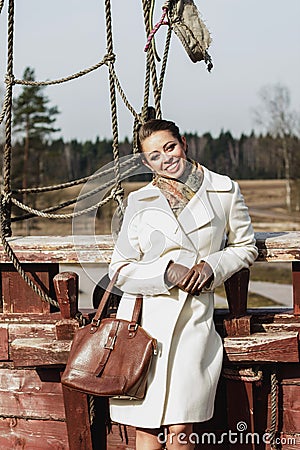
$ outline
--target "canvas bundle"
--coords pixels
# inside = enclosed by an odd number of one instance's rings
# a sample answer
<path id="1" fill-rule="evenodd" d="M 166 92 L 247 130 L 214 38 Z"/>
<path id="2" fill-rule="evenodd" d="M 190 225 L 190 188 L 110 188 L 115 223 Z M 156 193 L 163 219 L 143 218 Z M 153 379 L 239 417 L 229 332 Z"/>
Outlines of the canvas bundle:
<path id="1" fill-rule="evenodd" d="M 204 60 L 209 71 L 211 70 L 213 66 L 211 58 L 207 51 L 211 42 L 210 34 L 205 24 L 201 18 L 198 9 L 192 0 L 171 0 L 168 5 L 168 13 L 169 21 L 177 36 L 178 36 L 190 58 L 194 63 L 200 61 Z"/>

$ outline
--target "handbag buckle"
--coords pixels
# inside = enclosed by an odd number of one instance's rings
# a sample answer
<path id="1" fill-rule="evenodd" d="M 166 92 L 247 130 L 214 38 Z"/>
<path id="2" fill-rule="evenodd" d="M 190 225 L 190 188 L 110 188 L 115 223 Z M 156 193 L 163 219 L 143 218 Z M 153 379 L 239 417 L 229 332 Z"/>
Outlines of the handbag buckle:
<path id="1" fill-rule="evenodd" d="M 99 319 L 96 320 L 94 317 L 91 322 L 91 325 L 90 332 L 94 333 L 92 332 L 96 331 L 94 329 L 99 327 L 101 320 Z"/>
<path id="2" fill-rule="evenodd" d="M 117 336 L 115 335 L 113 336 L 108 336 L 106 344 L 104 346 L 105 349 L 113 350 L 114 348 L 115 341 Z"/>
<path id="3" fill-rule="evenodd" d="M 130 322 L 128 325 L 128 331 L 133 332 L 135 332 L 137 330 L 138 326 L 139 325 L 135 322 Z"/>

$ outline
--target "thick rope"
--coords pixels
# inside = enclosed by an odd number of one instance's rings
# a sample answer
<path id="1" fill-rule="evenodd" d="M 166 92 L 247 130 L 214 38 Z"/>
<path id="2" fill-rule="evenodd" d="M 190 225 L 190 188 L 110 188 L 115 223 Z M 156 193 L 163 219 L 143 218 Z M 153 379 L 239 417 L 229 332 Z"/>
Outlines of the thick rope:
<path id="1" fill-rule="evenodd" d="M 21 217 L 28 218 L 36 215 L 51 219 L 60 219 L 73 218 L 92 211 L 113 199 L 118 203 L 118 212 L 121 218 L 124 211 L 123 200 L 123 190 L 121 186 L 121 179 L 119 155 L 118 127 L 116 93 L 117 89 L 124 103 L 135 119 L 135 124 L 143 123 L 143 117 L 136 112 L 128 100 L 114 69 L 115 56 L 113 50 L 111 7 L 110 0 L 105 0 L 107 53 L 100 62 L 88 68 L 67 77 L 46 81 L 35 81 L 14 79 L 13 70 L 13 45 L 14 23 L 14 0 L 9 0 L 8 15 L 8 55 L 7 59 L 6 92 L 0 115 L 0 122 L 6 118 L 6 140 L 4 152 L 3 185 L 3 193 L 1 199 L 1 237 L 5 251 L 24 280 L 43 299 L 58 308 L 58 303 L 41 290 L 26 274 L 5 237 L 11 236 L 11 203 L 30 213 Z M 63 83 L 83 76 L 99 68 L 104 64 L 108 66 L 109 72 L 109 77 L 111 112 L 111 119 L 112 123 L 114 167 L 108 170 L 114 170 L 115 178 L 113 183 L 115 187 L 106 198 L 84 210 L 66 214 L 51 214 L 50 210 L 56 210 L 64 207 L 71 203 L 81 201 L 84 196 L 41 211 L 31 207 L 11 197 L 11 184 L 10 180 L 11 168 L 11 142 L 12 120 L 12 95 L 13 85 L 17 84 L 27 86 L 45 86 Z M 148 108 L 150 85 L 150 79 L 152 79 L 152 86 L 157 117 L 161 117 L 160 101 L 167 56 L 165 56 L 160 76 L 160 81 L 158 85 L 155 61 L 154 49 L 152 45 L 147 54 L 147 66 L 145 86 L 144 106 L 142 112 L 142 116 Z M 43 192 L 61 189 L 83 183 L 102 175 L 96 174 L 92 176 L 57 185 L 34 188 L 14 190 L 14 193 Z M 145 25 L 147 34 L 150 32 L 149 9 L 147 0 L 143 0 Z M 4 0 L 0 0 L 0 13 L 3 8 Z M 83 321 L 82 315 L 78 312 L 78 320 Z M 135 169 L 137 166 L 129 168 L 128 172 Z M 104 189 L 102 185 L 97 191 Z M 18 220 L 22 219 L 17 217 L 12 219 Z M 152 7 L 154 7 L 154 0 L 152 0 Z M 87 196 L 94 195 L 88 192 Z M 164 55 L 168 55 L 166 49 Z"/>
<path id="2" fill-rule="evenodd" d="M 11 91 L 13 83 L 11 79 L 7 76 L 5 80 L 6 84 L 6 90 L 4 99 L 0 116 L 0 124 L 2 123 L 4 119 L 9 106 L 11 94 L 10 89 Z"/>
<path id="3" fill-rule="evenodd" d="M 22 267 L 18 259 L 3 233 L 1 233 L 1 239 L 3 247 L 6 253 L 12 262 L 15 268 L 24 280 L 36 294 L 40 296 L 42 300 L 49 303 L 59 309 L 59 305 L 57 301 L 53 299 L 47 294 L 31 280 Z M 1 199 L 1 213 L 3 213 L 3 196 Z"/>
<path id="4" fill-rule="evenodd" d="M 110 201 L 111 199 L 115 199 L 116 196 L 121 194 L 124 191 L 120 189 L 116 192 L 113 192 L 107 197 L 96 204 L 89 207 L 83 210 L 75 212 L 62 214 L 53 214 L 44 212 L 40 210 L 35 209 L 21 202 L 14 198 L 11 199 L 12 203 L 16 205 L 17 207 L 37 216 L 50 219 L 68 219 L 77 217 L 82 215 L 87 214 L 104 205 Z"/>
<path id="5" fill-rule="evenodd" d="M 149 53 L 149 62 L 152 80 L 152 85 L 154 97 L 154 101 L 156 113 L 156 117 L 159 118 L 162 116 L 160 102 L 160 97 L 156 71 L 155 54 L 154 56 L 153 46 L 150 46 L 147 52 L 147 56 Z M 146 34 L 147 36 L 151 33 L 150 14 L 151 3 L 147 0 L 143 0 L 144 21 L 145 25 Z M 153 3 L 156 0 L 152 0 Z"/>
<path id="6" fill-rule="evenodd" d="M 162 93 L 163 85 L 166 72 L 167 63 L 168 59 L 169 52 L 171 39 L 172 35 L 172 28 L 169 26 L 166 38 L 165 46 L 162 63 L 160 75 L 159 84 L 159 94 L 161 99 Z"/>
<path id="7" fill-rule="evenodd" d="M 14 80 L 14 84 L 16 84 L 28 86 L 46 86 L 60 84 L 73 80 L 88 74 L 104 65 L 108 65 L 110 62 L 115 60 L 115 55 L 111 54 L 109 55 L 105 55 L 104 57 L 101 61 L 94 65 L 88 68 L 66 77 L 54 80 L 44 81 L 40 81 L 26 80 L 16 79 Z"/>
<path id="8" fill-rule="evenodd" d="M 156 33 L 162 25 L 166 25 L 169 23 L 165 19 L 167 15 L 167 8 L 163 7 L 163 13 L 161 18 L 153 28 L 152 22 L 150 25 L 151 30 L 148 36 L 146 45 L 144 51 L 147 52 L 149 47 L 154 40 L 153 39 Z"/>
<path id="9" fill-rule="evenodd" d="M 44 213 L 52 212 L 66 207 L 84 200 L 89 197 L 97 193 L 114 185 L 116 181 L 110 180 L 104 184 L 98 187 L 87 193 L 74 198 L 51 207 L 41 210 Z M 22 220 L 31 218 L 35 216 L 35 214 L 31 213 L 21 216 L 14 217 L 11 219 L 13 223 L 14 222 Z M 139 164 L 135 164 L 135 165 L 126 170 L 123 174 L 124 179 L 131 174 L 135 169 L 139 167 Z"/>
<path id="10" fill-rule="evenodd" d="M 141 117 L 140 116 L 135 110 L 129 102 L 124 91 L 121 86 L 120 82 L 116 74 L 114 67 L 111 65 L 110 64 L 109 68 L 111 75 L 113 78 L 116 86 L 123 101 L 125 105 L 131 113 L 136 120 L 141 121 Z"/>
<path id="11" fill-rule="evenodd" d="M 251 368 L 237 369 L 223 368 L 222 372 L 222 376 L 227 379 L 249 382 L 257 382 L 262 380 L 263 378 L 263 372 L 260 370 L 253 369 Z"/>
<path id="12" fill-rule="evenodd" d="M 113 149 L 114 163 L 115 180 L 116 182 L 115 186 L 117 191 L 121 186 L 121 175 L 120 171 L 119 150 L 118 125 L 117 108 L 116 94 L 116 90 L 113 73 L 114 73 L 114 62 L 110 61 L 108 65 L 109 69 L 109 85 L 110 95 L 111 117 L 113 138 L 112 149 Z M 107 45 L 107 53 L 112 55 L 113 51 L 113 38 L 112 27 L 111 4 L 110 0 L 105 0 L 106 33 Z M 116 194 L 114 198 L 118 202 L 117 215 L 118 213 L 120 224 L 122 220 L 124 208 L 122 203 L 123 199 L 120 194 Z"/>
<path id="13" fill-rule="evenodd" d="M 115 180 L 108 180 L 107 182 L 90 191 L 86 193 L 69 200 L 42 210 L 42 212 L 52 212 L 66 207 L 84 200 L 89 197 L 98 193 L 103 190 L 111 187 L 115 184 Z M 124 179 L 137 169 L 140 165 L 140 163 L 137 163 L 128 169 L 123 173 Z M 35 214 L 28 214 L 28 215 L 13 217 L 11 221 L 17 221 L 30 218 L 35 216 Z M 132 161 L 137 158 L 132 158 L 131 163 Z M 139 156 L 138 159 L 139 161 Z"/>
<path id="14" fill-rule="evenodd" d="M 142 120 L 145 121 L 147 117 L 149 101 L 150 91 L 150 81 L 151 77 L 150 62 L 150 53 L 147 53 L 146 62 L 145 76 L 144 91 L 144 98 L 142 110 Z"/>
<path id="15" fill-rule="evenodd" d="M 58 190 L 71 187 L 77 185 L 82 184 L 95 179 L 105 176 L 114 171 L 113 167 L 103 170 L 91 175 L 75 180 L 55 185 L 46 186 L 40 187 L 35 187 L 23 189 L 19 188 L 20 189 L 13 189 L 12 192 L 13 194 L 26 193 L 24 192 L 31 193 L 37 193 L 51 191 Z M 132 157 L 121 162 L 120 165 L 122 167 L 131 164 L 136 160 L 136 156 L 134 154 Z M 135 165 L 132 169 L 132 170 L 138 166 Z"/>
<path id="16" fill-rule="evenodd" d="M 89 417 L 90 425 L 92 425 L 94 421 L 96 415 L 95 404 L 95 399 L 93 395 L 88 395 L 88 401 Z"/>
<path id="17" fill-rule="evenodd" d="M 12 147 L 11 143 L 12 125 L 12 97 L 13 63 L 13 49 L 14 27 L 14 0 L 9 0 L 8 19 L 8 42 L 7 65 L 7 79 L 12 81 L 7 83 L 6 101 L 5 99 L 6 107 L 5 138 L 5 142 L 3 164 L 3 190 L 5 195 L 3 198 L 3 202 L 1 205 L 1 234 L 4 236 L 11 236 L 11 220 L 10 222 L 11 215 L 11 155 Z"/>
<path id="18" fill-rule="evenodd" d="M 276 367 L 273 372 L 272 374 L 271 372 L 271 424 L 269 434 L 269 438 L 270 444 L 272 449 L 278 449 L 279 447 L 276 443 L 276 436 L 277 430 L 276 432 L 277 412 L 277 388 L 278 382 L 277 378 Z"/>
<path id="19" fill-rule="evenodd" d="M 38 294 L 42 300 L 48 302 L 58 308 L 58 302 L 53 299 L 32 281 L 21 266 L 18 259 L 8 242 L 6 238 L 11 235 L 11 223 L 10 219 L 11 215 L 11 186 L 10 182 L 11 170 L 11 140 L 12 118 L 12 97 L 13 75 L 13 46 L 14 24 L 14 0 L 9 0 L 8 15 L 8 45 L 7 68 L 7 91 L 6 95 L 7 103 L 5 101 L 6 107 L 6 124 L 5 129 L 6 139 L 4 151 L 3 180 L 3 194 L 1 197 L 0 205 L 1 221 L 1 239 L 4 250 L 12 262 L 15 268 L 24 280 L 36 294 Z"/>
<path id="20" fill-rule="evenodd" d="M 132 134 L 133 136 L 132 147 L 132 151 L 134 155 L 137 155 L 139 152 L 137 142 L 138 133 L 139 121 L 135 120 L 134 121 Z"/>

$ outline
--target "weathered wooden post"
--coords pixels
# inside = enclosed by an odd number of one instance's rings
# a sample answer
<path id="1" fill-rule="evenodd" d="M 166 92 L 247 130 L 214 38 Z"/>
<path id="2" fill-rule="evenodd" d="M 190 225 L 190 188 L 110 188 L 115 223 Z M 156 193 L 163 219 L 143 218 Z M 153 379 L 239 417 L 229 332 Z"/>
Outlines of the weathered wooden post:
<path id="1" fill-rule="evenodd" d="M 62 386 L 63 392 L 67 428 L 69 443 L 69 450 L 92 450 L 92 442 L 89 415 L 88 395 L 74 391 L 64 386 Z M 53 280 L 58 303 L 59 303 L 62 319 L 56 323 L 56 333 L 57 339 L 69 339 L 73 337 L 74 331 L 74 319 L 78 309 L 78 275 L 73 272 L 64 272 L 56 275 Z"/>
<path id="2" fill-rule="evenodd" d="M 300 261 L 293 261 L 292 264 L 292 272 L 293 292 L 293 305 L 294 315 L 300 315 Z M 300 255 L 297 256 L 300 257 Z"/>
<path id="3" fill-rule="evenodd" d="M 231 277 L 224 283 L 225 285 L 226 294 L 229 307 L 229 316 L 224 319 L 224 326 L 227 336 L 249 336 L 251 331 L 250 328 L 251 316 L 247 314 L 247 302 L 249 278 L 249 269 L 242 269 Z"/>

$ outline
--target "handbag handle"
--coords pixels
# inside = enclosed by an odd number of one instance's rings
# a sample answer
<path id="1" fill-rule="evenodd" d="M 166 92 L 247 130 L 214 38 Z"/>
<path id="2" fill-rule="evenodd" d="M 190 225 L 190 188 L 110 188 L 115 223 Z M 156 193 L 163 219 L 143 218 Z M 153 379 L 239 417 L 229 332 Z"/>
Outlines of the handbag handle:
<path id="1" fill-rule="evenodd" d="M 128 264 L 125 264 L 120 267 L 117 270 L 110 281 L 104 294 L 100 302 L 96 313 L 91 323 L 92 327 L 91 330 L 92 332 L 94 327 L 98 327 L 100 324 L 100 319 L 106 304 L 108 302 L 109 296 L 112 291 L 115 284 L 117 280 L 120 270 Z M 132 315 L 131 322 L 132 327 L 135 328 L 139 320 L 140 314 L 142 307 L 142 302 L 143 298 L 142 295 L 137 295 Z"/>

